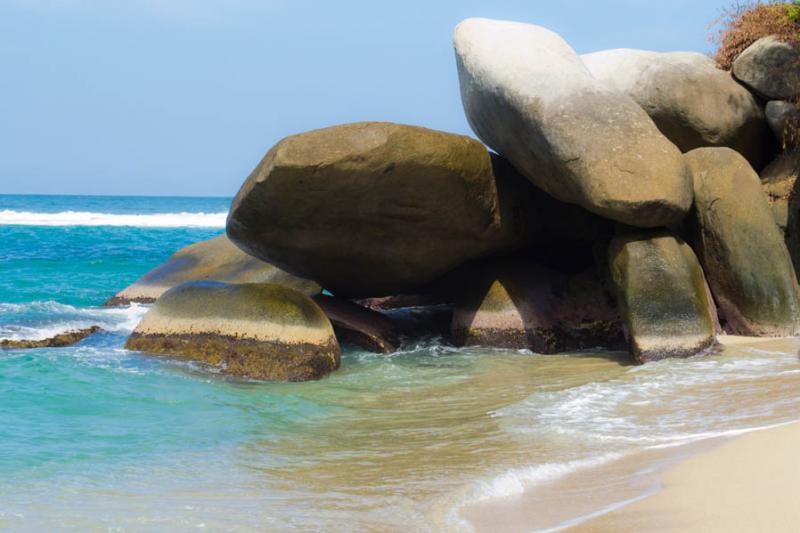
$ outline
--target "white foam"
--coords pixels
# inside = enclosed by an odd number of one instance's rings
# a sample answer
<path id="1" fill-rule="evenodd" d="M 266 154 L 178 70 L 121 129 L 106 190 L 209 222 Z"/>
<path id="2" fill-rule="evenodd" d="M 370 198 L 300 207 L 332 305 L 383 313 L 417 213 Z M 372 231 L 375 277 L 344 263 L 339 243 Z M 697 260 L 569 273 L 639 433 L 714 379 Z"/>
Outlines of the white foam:
<path id="1" fill-rule="evenodd" d="M 60 226 L 104 226 L 155 227 L 193 227 L 224 228 L 227 212 L 216 213 L 190 212 L 146 214 L 119 214 L 77 211 L 67 211 L 51 213 L 5 210 L 1 210 L 0 215 L 0 225 Z"/>

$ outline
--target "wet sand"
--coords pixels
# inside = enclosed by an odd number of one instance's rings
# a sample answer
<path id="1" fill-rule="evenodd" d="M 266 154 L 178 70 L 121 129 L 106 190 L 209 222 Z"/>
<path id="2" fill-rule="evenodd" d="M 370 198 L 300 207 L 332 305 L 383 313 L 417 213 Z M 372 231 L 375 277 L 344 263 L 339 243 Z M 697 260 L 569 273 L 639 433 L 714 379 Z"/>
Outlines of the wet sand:
<path id="1" fill-rule="evenodd" d="M 462 509 L 460 515 L 477 532 L 511 532 L 559 530 L 585 532 L 654 531 L 797 531 L 800 523 L 800 490 L 797 486 L 800 475 L 800 422 L 731 436 L 716 437 L 676 446 L 645 449 L 606 463 L 576 471 L 553 482 L 541 484 L 516 496 L 474 503 Z M 722 335 L 720 341 L 724 346 L 757 345 L 777 341 Z"/>
<path id="2" fill-rule="evenodd" d="M 800 455 L 800 424 L 794 424 L 746 434 L 725 443 L 715 449 L 694 456 L 669 469 L 663 479 L 663 489 L 650 497 L 574 527 L 570 531 L 616 532 L 621 531 L 697 531 L 710 532 L 797 531 L 800 526 Z"/>

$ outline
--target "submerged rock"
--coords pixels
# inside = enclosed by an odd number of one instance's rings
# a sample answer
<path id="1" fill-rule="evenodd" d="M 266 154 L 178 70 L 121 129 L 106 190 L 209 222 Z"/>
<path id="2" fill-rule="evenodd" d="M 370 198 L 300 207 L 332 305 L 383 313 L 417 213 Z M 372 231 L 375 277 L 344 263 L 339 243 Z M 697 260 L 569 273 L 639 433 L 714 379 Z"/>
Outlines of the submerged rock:
<path id="1" fill-rule="evenodd" d="M 312 298 L 320 307 L 332 323 L 337 338 L 340 343 L 349 342 L 369 351 L 388 354 L 396 351 L 400 344 L 399 332 L 392 320 L 381 313 L 349 301 L 321 294 Z"/>
<path id="2" fill-rule="evenodd" d="M 775 221 L 784 236 L 784 241 L 790 254 L 796 274 L 800 274 L 800 186 L 797 179 L 800 168 L 800 153 L 784 153 L 761 172 L 762 186 L 770 206 Z"/>
<path id="3" fill-rule="evenodd" d="M 777 36 L 768 36 L 757 40 L 740 54 L 733 63 L 732 71 L 734 76 L 745 85 L 756 93 L 768 100 L 790 100 L 800 95 L 800 49 L 797 45 L 781 41 Z"/>
<path id="4" fill-rule="evenodd" d="M 235 285 L 210 281 L 195 281 L 185 283 L 171 289 L 162 295 L 144 317 L 126 343 L 125 348 L 156 354 L 180 356 L 218 367 L 223 373 L 246 378 L 280 381 L 303 381 L 321 378 L 340 366 L 340 349 L 330 322 L 318 305 L 298 291 L 277 285 L 252 283 Z"/>
<path id="5" fill-rule="evenodd" d="M 632 353 L 639 363 L 675 357 L 687 357 L 701 353 L 714 344 L 716 330 L 714 304 L 706 284 L 702 269 L 692 249 L 679 238 L 664 229 L 620 235 L 612 240 L 609 249 L 609 265 L 616 288 L 618 301 Z"/>
<path id="6" fill-rule="evenodd" d="M 133 302 L 144 303 L 152 303 L 169 289 L 186 281 L 199 280 L 212 280 L 230 283 L 272 283 L 292 288 L 309 295 L 318 293 L 322 290 L 315 282 L 297 277 L 263 261 L 246 254 L 223 235 L 184 247 L 170 257 L 167 261 L 148 272 L 133 284 L 118 293 L 103 305 L 108 306 L 127 305 Z"/>
<path id="7" fill-rule="evenodd" d="M 727 146 L 741 153 L 755 166 L 761 166 L 769 149 L 767 124 L 760 105 L 749 91 L 734 80 L 728 72 L 718 69 L 712 59 L 704 54 L 692 52 L 670 52 L 666 53 L 629 49 L 615 49 L 580 56 L 588 69 L 595 77 L 613 88 L 630 96 L 647 112 L 661 132 L 684 152 L 703 146 Z"/>
<path id="8" fill-rule="evenodd" d="M 91 326 L 91 327 L 78 330 L 74 330 L 65 332 L 46 339 L 34 340 L 16 340 L 4 339 L 0 340 L 0 348 L 13 349 L 25 349 L 51 347 L 65 347 L 75 344 L 91 335 L 102 331 L 102 328 L 98 326 Z"/>
<path id="9" fill-rule="evenodd" d="M 636 226 L 661 226 L 682 220 L 691 205 L 691 183 L 679 150 L 662 134 L 641 107 L 628 96 L 608 88 L 592 76 L 569 45 L 555 33 L 539 26 L 484 19 L 469 19 L 456 26 L 454 40 L 463 104 L 471 127 L 482 140 L 505 157 L 532 182 L 559 200 L 579 205 L 599 215 Z"/>
<path id="10" fill-rule="evenodd" d="M 688 153 L 686 158 L 694 176 L 695 201 L 694 218 L 695 232 L 694 244 L 728 329 L 732 333 L 757 336 L 778 336 L 795 335 L 799 331 L 800 308 L 797 280 L 788 251 L 774 218 L 758 176 L 743 157 L 732 150 L 724 148 L 701 148 Z"/>
<path id="11" fill-rule="evenodd" d="M 453 314 L 452 329 L 453 341 L 458 345 L 477 345 L 513 349 L 528 349 L 540 353 L 554 353 L 563 351 L 598 347 L 619 348 L 623 340 L 619 316 L 601 282 L 591 271 L 570 277 L 526 261 L 506 260 L 477 266 L 477 272 L 464 284 L 462 297 Z"/>

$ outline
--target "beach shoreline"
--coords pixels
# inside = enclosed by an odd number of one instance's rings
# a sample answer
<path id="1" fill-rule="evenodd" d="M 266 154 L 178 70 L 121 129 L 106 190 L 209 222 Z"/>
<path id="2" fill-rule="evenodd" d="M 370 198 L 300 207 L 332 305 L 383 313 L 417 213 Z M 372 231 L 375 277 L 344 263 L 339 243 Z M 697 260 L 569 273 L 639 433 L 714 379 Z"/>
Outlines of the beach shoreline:
<path id="1" fill-rule="evenodd" d="M 585 468 L 578 468 L 554 480 L 528 487 L 520 494 L 468 503 L 460 509 L 459 516 L 475 532 L 522 531 L 682 531 L 691 530 L 714 531 L 791 530 L 791 525 L 800 522 L 800 512 L 790 512 L 781 506 L 800 509 L 800 491 L 794 491 L 790 480 L 800 474 L 800 459 L 792 463 L 794 451 L 800 444 L 800 420 L 776 422 L 759 427 L 740 429 L 687 442 L 623 451 L 619 456 Z M 724 346 L 756 345 L 775 340 L 722 335 L 719 342 Z M 791 464 L 783 472 L 779 467 L 782 462 Z"/>

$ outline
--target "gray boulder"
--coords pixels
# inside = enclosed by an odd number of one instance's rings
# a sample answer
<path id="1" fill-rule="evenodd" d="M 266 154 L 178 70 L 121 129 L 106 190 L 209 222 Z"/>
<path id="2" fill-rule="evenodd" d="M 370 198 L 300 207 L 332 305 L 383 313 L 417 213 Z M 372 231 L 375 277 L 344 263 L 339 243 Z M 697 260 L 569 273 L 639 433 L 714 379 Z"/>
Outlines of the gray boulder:
<path id="1" fill-rule="evenodd" d="M 290 274 L 270 264 L 255 258 L 243 252 L 223 235 L 184 247 L 170 257 L 167 261 L 148 272 L 133 284 L 118 293 L 103 305 L 107 306 L 126 305 L 134 302 L 141 303 L 152 303 L 169 289 L 184 282 L 195 280 L 212 280 L 231 283 L 272 283 L 292 288 L 309 295 L 318 293 L 322 290 L 317 283 Z"/>
<path id="2" fill-rule="evenodd" d="M 370 309 L 349 301 L 320 293 L 312 298 L 317 305 L 321 308 L 331 322 L 339 342 L 343 343 L 347 342 L 358 346 L 368 351 L 387 354 L 396 351 L 400 344 L 399 331 L 392 320 L 380 312 Z"/>
<path id="3" fill-rule="evenodd" d="M 612 240 L 609 249 L 609 264 L 616 287 L 619 305 L 632 353 L 639 363 L 675 357 L 687 357 L 701 353 L 715 344 L 716 316 L 712 299 L 699 263 L 691 248 L 679 238 L 664 229 L 646 232 L 637 232 L 621 235 Z"/>
<path id="4" fill-rule="evenodd" d="M 768 100 L 788 100 L 800 96 L 800 46 L 784 42 L 775 36 L 768 36 L 757 40 L 740 54 L 733 63 L 732 74 L 745 85 L 759 95 Z"/>
<path id="5" fill-rule="evenodd" d="M 693 223 L 695 227 L 694 246 L 702 263 L 722 315 L 727 322 L 726 329 L 732 333 L 756 336 L 784 336 L 797 334 L 800 330 L 800 304 L 797 281 L 790 256 L 774 218 L 758 176 L 740 154 L 727 148 L 701 148 L 687 153 L 686 158 L 694 176 L 695 204 Z"/>
<path id="6" fill-rule="evenodd" d="M 800 273 L 800 184 L 797 179 L 800 168 L 800 154 L 794 152 L 783 154 L 763 170 L 760 176 L 763 190 L 766 194 L 775 221 L 782 233 L 796 273 Z"/>
<path id="7" fill-rule="evenodd" d="M 704 54 L 692 52 L 670 52 L 666 53 L 629 49 L 615 49 L 580 56 L 593 76 L 612 88 L 633 98 L 651 117 L 661 132 L 684 152 L 703 146 L 726 146 L 741 152 L 754 166 L 761 166 L 769 149 L 768 130 L 761 107 L 752 94 L 733 79 L 730 73 L 717 68 L 713 60 Z"/>
<path id="8" fill-rule="evenodd" d="M 636 226 L 659 226 L 682 220 L 691 205 L 691 183 L 679 150 L 665 137 L 638 104 L 626 95 L 608 88 L 593 77 L 570 46 L 556 34 L 540 26 L 485 19 L 467 19 L 455 28 L 454 41 L 463 104 L 469 123 L 479 138 L 510 161 L 526 178 L 559 200 L 579 205 L 599 215 Z"/>

